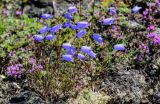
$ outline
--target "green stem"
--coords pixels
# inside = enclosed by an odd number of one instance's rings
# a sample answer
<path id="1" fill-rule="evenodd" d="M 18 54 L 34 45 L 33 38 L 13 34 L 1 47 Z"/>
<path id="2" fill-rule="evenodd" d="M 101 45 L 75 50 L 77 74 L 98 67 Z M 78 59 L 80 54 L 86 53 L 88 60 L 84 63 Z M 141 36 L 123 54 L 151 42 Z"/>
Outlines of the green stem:
<path id="1" fill-rule="evenodd" d="M 81 19 L 82 12 L 82 8 L 83 0 L 81 0 L 80 3 L 80 13 L 79 11 L 80 19 Z"/>
<path id="2" fill-rule="evenodd" d="M 93 7 L 92 5 L 93 9 L 92 17 L 93 19 L 95 8 L 95 4 L 96 0 L 93 1 Z"/>

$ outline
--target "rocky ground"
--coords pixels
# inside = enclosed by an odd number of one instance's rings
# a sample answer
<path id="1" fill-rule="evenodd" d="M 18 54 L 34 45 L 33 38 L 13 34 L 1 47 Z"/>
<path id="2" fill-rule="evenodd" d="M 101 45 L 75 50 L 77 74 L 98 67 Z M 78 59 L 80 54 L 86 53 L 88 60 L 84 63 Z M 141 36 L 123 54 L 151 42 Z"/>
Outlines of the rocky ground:
<path id="1" fill-rule="evenodd" d="M 97 84 L 97 90 L 101 89 L 102 90 L 107 93 L 106 94 L 107 96 L 108 94 L 111 98 L 109 102 L 112 104 L 114 103 L 117 104 L 127 103 L 132 104 L 160 104 L 160 85 L 158 76 L 154 75 L 155 76 L 154 79 L 147 75 L 147 73 L 145 73 L 140 70 L 136 70 L 132 69 L 134 70 L 119 70 L 115 73 L 112 75 L 111 73 L 107 73 L 101 76 L 102 79 L 100 83 Z M 27 88 L 28 87 L 24 85 L 25 81 L 22 82 L 24 83 L 17 81 L 11 81 L 5 78 L 5 76 L 1 75 L 0 78 L 0 104 L 52 104 L 50 103 L 59 104 L 63 104 L 68 102 L 49 102 L 42 99 L 40 95 L 39 95 Z"/>
<path id="2" fill-rule="evenodd" d="M 24 3 L 22 7 L 23 13 L 29 14 L 31 16 L 39 16 L 43 13 L 46 12 L 44 13 L 48 12 L 46 13 L 52 13 L 54 15 L 59 15 L 63 13 L 67 10 L 67 8 L 74 4 L 78 4 L 80 0 L 30 0 L 30 2 L 26 3 Z M 92 5 L 93 0 L 86 0 L 83 2 L 83 6 L 87 9 L 91 7 Z"/>

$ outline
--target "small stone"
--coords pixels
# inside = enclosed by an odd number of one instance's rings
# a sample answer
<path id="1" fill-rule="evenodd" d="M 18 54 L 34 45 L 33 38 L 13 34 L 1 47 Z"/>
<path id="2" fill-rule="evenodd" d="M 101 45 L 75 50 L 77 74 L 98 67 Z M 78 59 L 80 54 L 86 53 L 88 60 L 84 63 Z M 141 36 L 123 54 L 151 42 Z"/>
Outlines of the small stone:
<path id="1" fill-rule="evenodd" d="M 16 83 L 14 83 L 16 82 L 12 83 L 14 87 L 15 88 L 20 89 L 20 86 Z"/>
<path id="2" fill-rule="evenodd" d="M 2 79 L 2 80 L 6 78 L 4 75 L 0 75 L 0 79 Z"/>

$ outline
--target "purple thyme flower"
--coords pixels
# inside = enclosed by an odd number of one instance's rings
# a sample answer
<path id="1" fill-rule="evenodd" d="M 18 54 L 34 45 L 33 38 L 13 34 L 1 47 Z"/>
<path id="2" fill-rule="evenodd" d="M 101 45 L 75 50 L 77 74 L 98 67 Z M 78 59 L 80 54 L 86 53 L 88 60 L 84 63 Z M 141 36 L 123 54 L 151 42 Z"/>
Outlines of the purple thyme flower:
<path id="1" fill-rule="evenodd" d="M 160 4 L 160 0 L 156 0 L 156 6 L 158 6 L 159 8 Z"/>
<path id="2" fill-rule="evenodd" d="M 16 56 L 16 51 L 12 51 L 9 53 L 9 57 L 11 57 L 11 58 Z"/>
<path id="3" fill-rule="evenodd" d="M 78 38 L 81 38 L 87 33 L 86 30 L 82 29 L 84 30 L 82 30 L 76 34 L 77 39 Z"/>
<path id="4" fill-rule="evenodd" d="M 156 27 L 154 26 L 156 25 L 150 25 L 146 28 L 150 31 L 154 31 Z"/>
<path id="5" fill-rule="evenodd" d="M 31 57 L 29 61 L 29 65 L 30 63 L 31 65 L 36 64 L 36 59 L 32 57 Z"/>
<path id="6" fill-rule="evenodd" d="M 94 40 L 101 44 L 103 41 L 102 37 L 98 34 L 93 34 L 92 37 Z"/>
<path id="7" fill-rule="evenodd" d="M 151 34 L 150 32 L 147 36 L 147 38 L 154 38 L 157 34 L 153 32 Z"/>
<path id="8" fill-rule="evenodd" d="M 22 15 L 22 11 L 18 10 L 16 12 L 16 16 L 21 16 Z"/>
<path id="9" fill-rule="evenodd" d="M 78 11 L 76 7 L 77 6 L 72 6 L 68 8 L 68 11 L 71 13 L 76 13 Z"/>
<path id="10" fill-rule="evenodd" d="M 121 51 L 125 50 L 125 46 L 122 44 L 117 44 L 115 45 L 114 46 L 114 50 Z"/>
<path id="11" fill-rule="evenodd" d="M 74 17 L 72 15 L 68 13 L 64 13 L 64 17 L 70 20 L 72 20 Z"/>
<path id="12" fill-rule="evenodd" d="M 77 58 L 81 60 L 83 60 L 85 57 L 83 54 L 79 53 L 78 54 Z"/>
<path id="13" fill-rule="evenodd" d="M 10 12 L 12 11 L 5 9 L 3 10 L 3 14 L 4 14 L 8 16 L 12 13 Z"/>
<path id="14" fill-rule="evenodd" d="M 74 61 L 74 57 L 72 55 L 64 54 L 66 55 L 62 55 L 62 59 L 65 61 L 72 62 Z"/>
<path id="15" fill-rule="evenodd" d="M 143 10 L 143 15 L 146 16 L 149 14 L 149 10 L 147 8 L 144 12 Z"/>
<path id="16" fill-rule="evenodd" d="M 73 22 L 70 21 L 66 22 L 63 26 L 64 28 L 68 28 L 73 24 L 71 23 Z"/>
<path id="17" fill-rule="evenodd" d="M 157 34 L 153 39 L 153 45 L 157 45 L 160 44 L 160 35 Z"/>
<path id="18" fill-rule="evenodd" d="M 136 6 L 131 10 L 135 13 L 139 12 L 140 8 L 141 9 L 143 8 L 141 7 Z"/>
<path id="19" fill-rule="evenodd" d="M 48 25 L 45 26 L 39 30 L 40 34 L 45 34 L 49 29 Z"/>
<path id="20" fill-rule="evenodd" d="M 115 14 L 116 14 L 116 8 L 114 7 L 110 7 L 109 10 L 110 13 Z"/>
<path id="21" fill-rule="evenodd" d="M 14 77 L 19 78 L 21 78 L 22 73 L 23 75 L 23 70 L 22 69 L 23 65 L 21 64 L 17 64 L 7 67 L 7 74 Z"/>
<path id="22" fill-rule="evenodd" d="M 46 13 L 47 14 L 42 14 L 41 18 L 46 19 L 52 18 L 52 16 L 51 15 Z"/>
<path id="23" fill-rule="evenodd" d="M 103 22 L 104 25 L 110 25 L 114 24 L 114 20 L 111 16 L 111 18 L 104 19 Z"/>
<path id="24" fill-rule="evenodd" d="M 145 57 L 144 58 L 144 54 L 139 54 L 138 56 L 137 54 L 137 59 L 138 61 L 142 61 Z"/>
<path id="25" fill-rule="evenodd" d="M 33 37 L 35 41 L 40 42 L 42 42 L 44 38 L 43 36 L 39 35 L 34 35 Z"/>
<path id="26" fill-rule="evenodd" d="M 59 25 L 53 26 L 50 30 L 50 32 L 53 34 L 60 30 L 61 28 L 62 30 L 62 24 L 57 24 Z"/>
<path id="27" fill-rule="evenodd" d="M 32 70 L 31 68 L 30 73 L 35 73 L 35 72 L 43 70 L 44 67 L 40 64 L 36 64 L 36 63 L 32 65 Z"/>
<path id="28" fill-rule="evenodd" d="M 148 46 L 146 44 L 142 43 L 139 45 L 139 48 L 147 50 L 145 49 L 148 49 Z"/>
<path id="29" fill-rule="evenodd" d="M 48 35 L 44 38 L 47 40 L 54 40 L 55 38 L 55 36 L 51 34 Z"/>
<path id="30" fill-rule="evenodd" d="M 63 48 L 67 50 L 69 50 L 72 45 L 69 43 L 63 43 L 62 48 Z"/>
<path id="31" fill-rule="evenodd" d="M 83 29 L 88 28 L 90 24 L 89 23 L 84 21 L 81 21 L 76 23 L 77 25 L 78 30 L 79 29 Z"/>
<path id="32" fill-rule="evenodd" d="M 151 34 L 150 32 L 147 36 L 148 39 L 149 37 L 152 41 L 152 44 L 155 45 L 156 45 L 160 44 L 160 35 L 153 32 Z"/>

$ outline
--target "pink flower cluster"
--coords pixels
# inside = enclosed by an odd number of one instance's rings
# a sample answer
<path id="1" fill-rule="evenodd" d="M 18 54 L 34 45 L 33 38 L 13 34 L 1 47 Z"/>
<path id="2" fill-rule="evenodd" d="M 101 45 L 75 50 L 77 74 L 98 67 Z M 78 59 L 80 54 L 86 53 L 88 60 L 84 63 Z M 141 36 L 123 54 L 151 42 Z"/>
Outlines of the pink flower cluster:
<path id="1" fill-rule="evenodd" d="M 8 67 L 7 68 L 7 73 L 10 77 L 11 76 L 18 78 L 22 78 L 21 77 L 23 73 L 23 65 L 21 64 L 14 64 L 16 65 L 12 65 Z"/>
<path id="2" fill-rule="evenodd" d="M 160 34 L 157 34 L 153 32 L 151 34 L 150 32 L 147 36 L 148 39 L 149 37 L 152 41 L 152 44 L 155 45 L 159 45 L 160 43 Z"/>
<path id="3" fill-rule="evenodd" d="M 43 66 L 41 64 L 37 64 L 36 61 L 36 59 L 34 58 L 30 58 L 29 63 L 31 66 L 30 74 L 31 73 L 32 73 L 43 70 Z"/>

